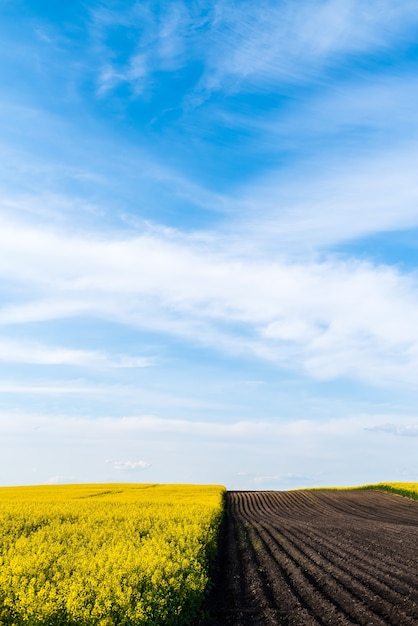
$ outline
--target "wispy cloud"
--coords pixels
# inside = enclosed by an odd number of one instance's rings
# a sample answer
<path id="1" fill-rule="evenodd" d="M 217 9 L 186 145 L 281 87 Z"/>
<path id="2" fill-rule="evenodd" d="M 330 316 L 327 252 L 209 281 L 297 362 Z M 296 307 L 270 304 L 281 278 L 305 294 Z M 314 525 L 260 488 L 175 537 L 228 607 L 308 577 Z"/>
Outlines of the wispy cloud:
<path id="1" fill-rule="evenodd" d="M 14 433 L 31 432 L 35 427 L 45 437 L 66 435 L 70 437 L 79 435 L 80 439 L 103 438 L 113 441 L 123 440 L 137 442 L 141 442 L 141 437 L 150 436 L 157 441 L 166 437 L 177 436 L 181 439 L 187 436 L 190 440 L 240 442 L 255 442 L 266 441 L 272 438 L 277 441 L 281 438 L 289 440 L 329 437 L 342 438 L 361 435 L 362 432 L 383 430 L 390 433 L 395 426 L 394 419 L 400 430 L 416 430 L 416 419 L 411 426 L 411 416 L 396 415 L 366 414 L 350 415 L 346 417 L 324 420 L 302 419 L 271 421 L 264 420 L 212 421 L 173 419 L 149 415 L 139 416 L 89 418 L 84 416 L 51 415 L 47 416 L 43 414 L 14 412 L 0 412 L 0 432 L 7 434 Z M 126 464 L 127 468 L 138 462 L 140 468 L 143 461 L 120 461 L 110 459 L 105 462 L 112 464 Z M 391 424 L 383 424 L 386 418 L 393 419 Z"/>
<path id="2" fill-rule="evenodd" d="M 218 2 L 215 7 L 214 17 L 208 37 L 212 45 L 208 46 L 207 70 L 201 82 L 201 88 L 207 91 L 222 89 L 229 90 L 254 89 L 261 86 L 271 86 L 282 81 L 302 81 L 317 78 L 324 69 L 334 66 L 344 58 L 354 53 L 368 53 L 391 45 L 405 35 L 405 27 L 412 28 L 417 21 L 416 11 L 413 2 L 404 2 L 401 8 L 386 2 L 351 0 L 330 0 L 323 2 L 273 3 L 269 2 L 253 3 Z"/>
<path id="3" fill-rule="evenodd" d="M 111 465 L 115 471 L 141 471 L 150 468 L 151 464 L 143 460 L 133 461 L 116 461 L 110 460 L 106 462 Z"/>
<path id="4" fill-rule="evenodd" d="M 352 53 L 368 53 L 392 45 L 417 23 L 415 5 L 410 0 L 395 8 L 388 2 L 349 0 L 330 0 L 323 2 L 276 3 L 265 1 L 259 3 L 218 0 L 210 9 L 204 12 L 181 1 L 162 6 L 159 11 L 153 11 L 150 2 L 135 3 L 125 10 L 116 10 L 105 3 L 91 10 L 91 39 L 93 52 L 100 59 L 99 92 L 103 96 L 123 83 L 130 86 L 132 96 L 137 96 L 147 89 L 152 89 L 154 73 L 165 71 L 173 71 L 183 67 L 191 56 L 201 64 L 201 74 L 186 101 L 198 103 L 210 92 L 222 89 L 228 91 L 245 90 L 282 81 L 308 80 Z M 133 43 L 124 58 L 119 58 L 111 42 L 114 36 L 122 36 Z"/>
<path id="5" fill-rule="evenodd" d="M 163 479 L 175 466 L 179 480 L 197 480 L 204 458 L 209 469 L 224 450 L 219 467 L 233 477 L 244 468 L 250 485 L 293 485 L 316 472 L 317 461 L 337 472 L 344 453 L 350 469 L 362 448 L 369 473 L 392 445 L 402 457 L 415 436 L 416 374 L 418 366 L 418 277 L 411 259 L 417 254 L 413 236 L 418 227 L 416 157 L 418 85 L 415 76 L 417 13 L 415 0 L 323 0 L 292 2 L 218 0 L 208 3 L 100 0 L 66 9 L 66 19 L 57 19 L 56 12 L 10 3 L 0 24 L 5 75 L 1 85 L 0 180 L 0 357 L 2 406 L 0 428 L 11 445 L 2 450 L 11 462 L 30 449 L 33 467 L 50 459 L 36 479 L 74 475 L 74 458 L 86 477 L 114 480 L 116 467 L 133 476 L 140 459 L 148 459 L 150 480 Z M 37 416 L 16 413 L 30 406 Z M 355 418 L 325 420 L 350 413 Z"/>
<path id="6" fill-rule="evenodd" d="M 375 426 L 369 428 L 368 430 L 375 432 L 379 432 L 386 433 L 398 436 L 407 437 L 418 437 L 418 422 L 413 423 L 405 424 L 392 423 L 382 424 Z"/>
<path id="7" fill-rule="evenodd" d="M 195 81 L 198 90 L 231 89 L 267 84 L 281 80 L 308 78 L 328 65 L 334 65 L 345 55 L 370 52 L 392 45 L 417 23 L 415 3 L 411 0 L 405 0 L 400 7 L 386 0 L 333 0 L 295 3 L 264 0 L 258 3 L 248 1 L 218 0 L 209 6 L 178 1 L 167 3 L 143 1 L 116 7 L 114 2 L 107 0 L 88 6 L 87 33 L 82 56 L 73 50 L 76 62 L 67 51 L 68 39 L 50 22 L 37 19 L 34 34 L 40 44 L 43 55 L 52 57 L 47 66 L 54 65 L 56 56 L 67 61 L 73 82 L 78 70 L 84 80 L 94 73 L 99 95 L 110 95 L 118 86 L 127 85 L 130 91 L 128 98 L 139 97 L 146 90 L 155 87 L 157 72 L 174 71 L 184 67 L 191 57 L 201 66 Z M 33 55 L 38 74 L 44 75 L 45 70 L 37 55 Z M 126 42 L 122 53 L 119 44 L 120 40 Z"/>
<path id="8" fill-rule="evenodd" d="M 415 322 L 417 302 L 416 276 L 400 274 L 396 269 L 365 262 L 329 260 L 315 263 L 292 263 L 282 260 L 252 259 L 199 248 L 194 241 L 146 234 L 132 238 L 114 238 L 70 236 L 29 227 L 4 222 L 0 236 L 2 249 L 0 274 L 28 290 L 29 298 L 4 307 L 0 314 L 0 325 L 87 315 L 133 327 L 166 333 L 228 353 L 254 355 L 321 380 L 347 376 L 375 383 L 400 382 L 411 383 L 414 379 L 418 358 L 418 336 Z M 105 356 L 101 353 L 52 350 L 47 353 L 38 348 L 38 358 L 51 362 L 106 363 L 118 367 L 150 365 L 148 361 Z"/>
<path id="9" fill-rule="evenodd" d="M 0 417 L 0 432 L 4 445 L 0 479 L 2 484 L 44 483 L 53 475 L 58 482 L 67 481 L 71 475 L 71 482 L 109 482 L 115 479 L 115 472 L 132 480 L 146 475 L 147 482 L 218 482 L 231 488 L 258 488 L 285 489 L 312 485 L 357 484 L 395 479 L 399 473 L 387 459 L 402 458 L 402 472 L 407 471 L 412 481 L 416 475 L 415 457 L 407 437 L 383 437 L 379 446 L 375 445 L 377 433 L 367 430 L 383 423 L 409 424 L 417 419 L 394 414 L 382 415 L 356 415 L 342 419 L 322 420 L 267 421 L 258 423 L 253 420 L 228 423 L 224 421 L 175 420 L 143 416 L 125 418 L 103 417 L 93 419 L 63 415 L 25 414 L 1 412 Z M 348 464 L 350 468 L 349 475 L 344 469 Z"/>
<path id="10" fill-rule="evenodd" d="M 126 84 L 130 87 L 132 96 L 138 96 L 146 89 L 152 87 L 154 73 L 160 71 L 173 71 L 182 66 L 186 59 L 184 53 L 187 43 L 188 32 L 191 27 L 191 17 L 187 8 L 182 2 L 174 2 L 164 8 L 160 14 L 153 11 L 150 2 L 137 2 L 126 11 L 114 10 L 105 6 L 93 9 L 91 13 L 91 28 L 96 54 L 101 57 L 100 72 L 98 79 L 98 93 L 102 96 L 121 85 Z M 109 41 L 118 30 L 124 37 L 133 41 L 131 49 L 123 59 L 118 59 Z"/>
<path id="11" fill-rule="evenodd" d="M 101 351 L 87 350 L 79 350 L 62 347 L 49 346 L 34 342 L 11 341 L 0 337 L 0 361 L 8 363 L 20 363 L 44 365 L 71 365 L 80 367 L 95 368 L 137 368 L 148 367 L 154 363 L 153 359 L 145 357 L 136 357 L 124 355 L 120 355 L 112 357 Z"/>
<path id="12" fill-rule="evenodd" d="M 332 146 L 326 151 L 317 152 L 313 146 L 307 150 L 305 163 L 264 173 L 259 178 L 242 187 L 237 198 L 242 207 L 242 228 L 255 243 L 280 249 L 286 255 L 298 255 L 309 252 L 313 253 L 372 235 L 418 227 L 418 192 L 415 173 L 418 166 L 415 148 L 415 138 L 418 120 L 416 113 L 410 111 L 410 128 L 402 126 L 397 139 L 386 137 L 383 142 L 377 139 L 349 149 L 344 146 L 344 154 Z M 338 127 L 340 123 L 340 116 L 330 114 L 329 127 L 331 133 L 334 124 Z M 353 124 L 361 124 L 361 117 L 354 115 Z M 262 219 L 256 218 L 256 210 L 262 214 Z M 373 133 L 373 122 L 366 128 Z M 383 115 L 390 115 L 388 110 Z M 381 131 L 375 128 L 377 134 Z"/>
<path id="13" fill-rule="evenodd" d="M 65 382 L 64 384 L 45 384 L 38 382 L 32 384 L 29 382 L 25 383 L 15 382 L 2 382 L 0 385 L 0 393 L 11 394 L 19 394 L 55 396 L 58 395 L 68 395 L 103 394 L 105 390 L 97 386 L 82 385 L 69 382 Z"/>
<path id="14" fill-rule="evenodd" d="M 362 415 L 323 421 L 308 420 L 256 422 L 252 420 L 241 422 L 177 420 L 143 416 L 121 418 L 109 417 L 91 418 L 75 416 L 1 412 L 0 417 L 0 444 L 3 462 L 0 472 L 1 484 L 46 482 L 53 474 L 60 483 L 71 475 L 73 482 L 114 481 L 116 471 L 133 480 L 145 469 L 148 482 L 174 482 L 226 482 L 229 488 L 293 488 L 316 484 L 357 484 L 395 479 L 396 473 L 388 459 L 393 458 L 395 446 L 405 467 L 411 464 L 410 476 L 416 473 L 406 437 L 381 438 L 379 446 L 374 445 L 377 434 L 368 429 L 386 422 L 404 425 L 411 423 L 412 418 L 399 415 Z M 350 480 L 342 468 L 350 464 Z M 224 462 L 213 463 L 215 457 Z M 22 454 L 26 462 L 22 466 Z"/>
<path id="15" fill-rule="evenodd" d="M 49 477 L 45 482 L 46 484 L 55 485 L 63 484 L 68 483 L 74 482 L 75 479 L 74 476 L 72 477 L 61 475 L 56 475 Z"/>

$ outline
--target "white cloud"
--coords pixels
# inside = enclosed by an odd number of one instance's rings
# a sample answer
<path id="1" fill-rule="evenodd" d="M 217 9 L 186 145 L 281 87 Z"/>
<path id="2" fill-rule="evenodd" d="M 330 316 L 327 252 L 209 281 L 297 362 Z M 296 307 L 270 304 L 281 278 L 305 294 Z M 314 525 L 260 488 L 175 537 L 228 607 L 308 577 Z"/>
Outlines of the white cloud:
<path id="1" fill-rule="evenodd" d="M 194 91 L 186 99 L 188 104 L 201 104 L 209 91 L 221 89 L 236 91 L 262 85 L 276 84 L 280 81 L 309 79 L 353 53 L 374 51 L 394 44 L 417 23 L 416 6 L 412 0 L 404 1 L 401 7 L 385 0 L 333 0 L 295 3 L 251 2 L 236 3 L 232 0 L 219 0 L 205 11 L 182 2 L 173 2 L 156 12 L 149 2 L 136 3 L 125 10 L 114 10 L 109 6 L 103 5 L 91 11 L 91 54 L 99 69 L 98 94 L 105 95 L 121 84 L 128 84 L 134 97 L 153 85 L 153 77 L 156 72 L 180 69 L 191 57 L 202 63 L 202 75 Z M 123 31 L 126 39 L 135 43 L 126 58 L 118 59 L 107 36 L 116 29 Z"/>
<path id="2" fill-rule="evenodd" d="M 284 252 L 292 256 L 308 251 L 312 252 L 376 234 L 418 227 L 418 188 L 416 182 L 416 171 L 418 162 L 414 145 L 410 140 L 366 151 L 361 148 L 352 155 L 335 159 L 332 154 L 328 157 L 323 156 L 312 171 L 300 169 L 270 173 L 240 191 L 240 197 L 247 220 L 246 232 L 270 248 L 279 245 Z M 263 214 L 263 221 L 255 218 L 256 208 Z M 296 177 L 304 179 L 303 186 L 298 185 Z"/>
<path id="3" fill-rule="evenodd" d="M 20 341 L 14 341 L 0 337 L 0 362 L 13 363 L 21 363 L 45 365 L 70 365 L 89 368 L 138 368 L 147 367 L 153 364 L 153 359 L 144 357 L 135 357 L 124 355 L 120 355 L 112 357 L 101 351 L 95 350 L 79 350 L 63 347 L 49 346 L 36 342 L 30 341 L 26 342 Z"/>
<path id="4" fill-rule="evenodd" d="M 189 441 L 256 442 L 258 446 L 260 441 L 296 440 L 327 437 L 344 438 L 362 434 L 366 431 L 383 429 L 381 424 L 391 420 L 390 428 L 395 421 L 399 428 L 410 428 L 413 417 L 400 415 L 360 414 L 337 419 L 319 420 L 302 419 L 274 421 L 260 420 L 242 420 L 230 422 L 171 419 L 153 416 L 104 417 L 92 418 L 80 416 L 49 415 L 16 412 L 12 414 L 3 411 L 0 415 L 0 433 L 7 434 L 14 433 L 31 432 L 36 428 L 40 436 L 66 438 L 80 440 L 104 440 L 116 442 L 122 440 L 139 442 L 144 435 L 161 442 L 166 435 L 172 442 L 174 436 Z M 108 463 L 124 463 L 121 461 L 107 460 Z"/>
<path id="5" fill-rule="evenodd" d="M 321 466 L 332 476 L 345 454 L 347 468 L 357 467 L 357 459 L 377 473 L 413 447 L 417 418 L 402 415 L 415 401 L 418 363 L 417 272 L 347 257 L 346 242 L 357 243 L 374 259 L 372 248 L 361 238 L 418 227 L 416 79 L 407 52 L 414 43 L 418 19 L 416 0 L 319 0 L 292 2 L 218 0 L 206 3 L 136 1 L 122 7 L 105 0 L 87 6 L 77 36 L 39 17 L 34 31 L 25 18 L 2 52 L 16 60 L 14 88 L 1 99 L 0 115 L 6 122 L 0 141 L 2 213 L 0 217 L 0 391 L 3 407 L 30 407 L 39 414 L 0 413 L 5 480 L 13 480 L 11 467 L 44 466 L 36 480 L 69 476 L 114 480 L 115 471 L 135 472 L 149 459 L 151 480 L 176 473 L 177 479 L 206 477 L 215 470 L 235 476 L 241 467 L 256 485 L 286 486 L 307 480 Z M 144 370 L 154 362 L 141 354 L 143 337 L 159 357 L 159 368 Z M 369 415 L 370 402 L 394 407 L 393 414 Z M 324 417 L 354 411 L 356 416 L 325 421 Z M 168 226 L 145 223 L 148 216 Z M 198 224 L 205 232 L 186 233 Z M 250 382 L 261 379 L 263 392 Z M 364 389 L 368 383 L 385 388 Z"/>
<path id="6" fill-rule="evenodd" d="M 105 65 L 102 70 L 99 80 L 99 86 L 98 91 L 99 95 L 107 94 L 110 90 L 115 88 L 121 83 L 131 83 L 134 94 L 138 95 L 142 92 L 146 85 L 149 71 L 147 65 L 147 57 L 143 54 L 135 54 L 129 61 L 127 67 L 119 69 L 115 68 L 109 64 Z"/>
<path id="7" fill-rule="evenodd" d="M 399 436 L 410 437 L 414 437 L 418 436 L 418 421 L 413 423 L 401 424 L 390 423 L 377 425 L 369 428 L 369 430 L 373 431 L 386 433 L 395 435 Z"/>
<path id="8" fill-rule="evenodd" d="M 146 470 L 147 482 L 198 482 L 226 484 L 228 488 L 285 488 L 329 484 L 361 484 L 386 480 L 396 480 L 399 475 L 399 463 L 412 474 L 416 474 L 415 451 L 410 437 L 390 437 L 371 429 L 382 424 L 396 424 L 402 427 L 417 422 L 417 417 L 393 414 L 358 414 L 346 418 L 321 421 L 298 419 L 294 421 L 236 421 L 232 423 L 203 421 L 174 420 L 148 416 L 93 418 L 11 412 L 2 411 L 0 415 L 0 448 L 4 462 L 0 474 L 0 484 L 41 484 L 53 477 L 58 481 L 85 482 L 110 482 L 115 480 L 115 472 L 122 472 L 131 480 L 137 479 L 137 473 Z M 351 468 L 348 479 L 346 467 Z"/>
<path id="9" fill-rule="evenodd" d="M 193 239 L 166 237 L 150 234 L 134 237 L 71 236 L 3 221 L 0 237 L 1 249 L 0 276 L 27 290 L 28 299 L 4 306 L 0 313 L 0 325 L 87 315 L 126 325 L 170 334 L 235 355 L 245 354 L 272 361 L 283 367 L 297 370 L 316 379 L 331 379 L 346 376 L 379 384 L 414 382 L 418 360 L 418 331 L 416 325 L 418 294 L 416 276 L 403 274 L 395 268 L 363 262 L 330 260 L 315 263 L 249 258 L 244 255 L 198 246 Z M 34 350 L 32 361 L 125 367 L 150 365 L 149 361 L 127 356 L 113 357 L 104 353 L 37 346 Z M 17 359 L 24 355 L 18 345 L 5 342 L 5 351 Z"/>
<path id="10" fill-rule="evenodd" d="M 141 471 L 150 468 L 151 464 L 147 462 L 142 460 L 136 461 L 116 461 L 110 460 L 106 462 L 112 466 L 114 470 L 119 471 Z"/>
<path id="11" fill-rule="evenodd" d="M 137 96 L 152 85 L 153 74 L 158 71 L 173 71 L 182 66 L 185 60 L 184 52 L 187 45 L 187 39 L 190 29 L 193 30 L 190 13 L 181 2 L 171 3 L 159 17 L 148 2 L 135 3 L 125 11 L 101 7 L 91 10 L 92 20 L 91 24 L 94 54 L 99 61 L 100 73 L 98 79 L 98 94 L 103 96 L 121 84 L 128 84 L 133 96 Z M 114 51 L 107 41 L 108 35 L 115 27 L 123 31 L 127 39 L 132 39 L 137 43 L 124 60 L 116 60 Z"/>
<path id="12" fill-rule="evenodd" d="M 24 394 L 47 395 L 53 396 L 56 395 L 74 395 L 97 394 L 103 394 L 106 390 L 99 385 L 95 386 L 76 384 L 67 381 L 63 384 L 48 384 L 38 383 L 32 384 L 29 382 L 25 383 L 17 382 L 4 382 L 0 383 L 0 393 L 11 394 Z M 108 392 L 113 388 L 107 388 Z"/>
<path id="13" fill-rule="evenodd" d="M 73 482 L 74 481 L 74 477 L 70 477 L 62 475 L 55 475 L 48 478 L 45 482 L 46 484 L 55 485 L 56 485 Z"/>
<path id="14" fill-rule="evenodd" d="M 352 53 L 369 52 L 392 45 L 417 23 L 416 7 L 413 1 L 404 2 L 400 8 L 387 1 L 371 0 L 328 0 L 327 2 L 267 3 L 244 2 L 237 5 L 232 2 L 217 2 L 215 10 L 215 15 L 210 33 L 208 68 L 200 86 L 209 91 L 219 88 L 237 90 L 254 85 L 271 85 L 285 80 L 298 81 L 317 76 L 323 68 L 337 63 Z"/>

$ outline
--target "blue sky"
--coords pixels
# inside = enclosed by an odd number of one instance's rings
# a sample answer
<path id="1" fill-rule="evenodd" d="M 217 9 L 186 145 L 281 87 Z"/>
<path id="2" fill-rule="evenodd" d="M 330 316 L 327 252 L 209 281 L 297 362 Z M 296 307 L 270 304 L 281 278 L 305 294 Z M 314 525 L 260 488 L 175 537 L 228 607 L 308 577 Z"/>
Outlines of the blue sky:
<path id="1" fill-rule="evenodd" d="M 418 14 L 415 1 L 359 0 L 165 2 L 0 0 L 0 159 L 0 485 L 112 481 L 221 483 L 232 489 L 272 489 L 417 479 L 418 407 L 418 178 Z"/>

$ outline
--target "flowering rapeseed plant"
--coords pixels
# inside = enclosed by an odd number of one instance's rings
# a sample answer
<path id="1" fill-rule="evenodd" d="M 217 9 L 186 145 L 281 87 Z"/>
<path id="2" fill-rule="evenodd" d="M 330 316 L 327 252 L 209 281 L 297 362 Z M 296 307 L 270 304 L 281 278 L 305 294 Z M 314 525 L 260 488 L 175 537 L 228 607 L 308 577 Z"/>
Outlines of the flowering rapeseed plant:
<path id="1" fill-rule="evenodd" d="M 371 489 L 387 491 L 389 492 L 398 494 L 407 497 L 418 500 L 418 483 L 408 482 L 390 482 L 388 483 L 379 483 L 370 485 L 366 485 L 360 488 L 363 489 Z"/>
<path id="2" fill-rule="evenodd" d="M 109 626 L 166 625 L 188 624 L 200 606 L 208 581 L 208 566 L 215 549 L 218 530 L 222 514 L 224 488 L 219 486 L 106 484 L 0 488 L 0 625 L 52 626 L 57 625 Z"/>

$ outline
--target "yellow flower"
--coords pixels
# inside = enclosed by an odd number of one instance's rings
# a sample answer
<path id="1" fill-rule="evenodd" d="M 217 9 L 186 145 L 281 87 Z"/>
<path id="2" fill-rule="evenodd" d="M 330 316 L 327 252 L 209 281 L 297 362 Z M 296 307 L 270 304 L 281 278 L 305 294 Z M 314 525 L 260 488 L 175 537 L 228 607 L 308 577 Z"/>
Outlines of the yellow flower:
<path id="1" fill-rule="evenodd" d="M 207 581 L 208 560 L 215 544 L 222 513 L 224 488 L 219 486 L 177 485 L 135 485 L 113 484 L 14 488 L 0 488 L 0 531 L 2 538 L 0 553 L 0 623 L 9 626 L 16 621 L 28 622 L 35 626 L 45 624 L 81 623 L 85 626 L 138 626 L 152 623 L 171 624 L 182 614 L 188 618 L 196 604 L 196 591 L 202 599 Z"/>

